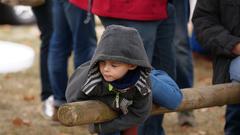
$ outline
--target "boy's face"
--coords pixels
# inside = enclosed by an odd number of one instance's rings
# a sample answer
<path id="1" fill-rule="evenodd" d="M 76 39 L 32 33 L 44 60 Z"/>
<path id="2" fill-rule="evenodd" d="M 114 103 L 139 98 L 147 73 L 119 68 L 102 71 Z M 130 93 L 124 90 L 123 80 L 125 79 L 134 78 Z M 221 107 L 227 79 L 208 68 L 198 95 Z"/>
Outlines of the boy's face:
<path id="1" fill-rule="evenodd" d="M 127 70 L 132 70 L 136 68 L 136 65 L 129 64 L 115 61 L 105 60 L 107 61 L 100 61 L 99 64 L 99 68 L 102 75 L 105 80 L 109 82 L 116 81 L 114 80 L 120 79 L 129 71 Z"/>

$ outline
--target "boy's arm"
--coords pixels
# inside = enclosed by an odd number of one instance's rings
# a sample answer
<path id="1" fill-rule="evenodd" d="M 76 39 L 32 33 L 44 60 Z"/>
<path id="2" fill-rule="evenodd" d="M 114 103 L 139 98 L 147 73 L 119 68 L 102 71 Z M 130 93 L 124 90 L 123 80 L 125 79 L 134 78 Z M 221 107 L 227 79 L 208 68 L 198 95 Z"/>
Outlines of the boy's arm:
<path id="1" fill-rule="evenodd" d="M 81 89 L 85 82 L 87 78 L 87 74 L 89 63 L 90 62 L 87 62 L 80 66 L 75 70 L 73 74 L 70 78 L 68 82 L 68 83 L 65 95 L 67 100 L 67 102 L 74 102 L 76 101 L 88 99 L 88 96 L 87 95 L 83 93 Z"/>
<path id="2" fill-rule="evenodd" d="M 133 101 L 133 103 L 132 105 L 128 107 L 128 113 L 125 115 L 121 115 L 115 119 L 112 120 L 107 122 L 100 123 L 94 124 L 95 130 L 98 133 L 108 133 L 117 131 L 121 131 L 126 129 L 140 124 L 144 122 L 144 120 L 146 120 L 149 115 L 152 108 L 152 98 L 151 93 L 145 96 L 137 96 L 137 99 Z"/>
<path id="3" fill-rule="evenodd" d="M 166 72 L 159 70 L 152 70 L 151 74 L 150 75 L 152 91 L 153 99 L 153 103 L 154 103 L 162 107 L 164 107 L 170 109 L 175 109 L 179 106 L 181 102 L 183 97 L 181 92 L 178 86 L 175 82 Z"/>
<path id="4" fill-rule="evenodd" d="M 233 47 L 237 45 L 237 43 L 240 43 L 240 38 L 236 36 L 232 35 L 228 28 L 225 27 L 228 25 L 224 26 L 224 23 L 232 23 L 234 22 L 233 18 L 228 10 L 233 11 L 235 11 L 233 9 L 237 7 L 231 4 L 227 5 L 226 12 L 222 14 L 221 8 L 224 3 L 221 3 L 225 1 L 213 0 L 198 0 L 195 8 L 192 21 L 193 21 L 194 27 L 194 31 L 198 40 L 203 47 L 208 50 L 217 55 L 234 56 L 233 52 L 232 51 Z M 230 2 L 226 1 L 225 5 Z M 220 22 L 220 19 L 224 20 Z M 228 22 L 223 22 L 223 21 L 227 21 Z M 227 17 L 228 15 L 228 19 L 226 19 Z"/>

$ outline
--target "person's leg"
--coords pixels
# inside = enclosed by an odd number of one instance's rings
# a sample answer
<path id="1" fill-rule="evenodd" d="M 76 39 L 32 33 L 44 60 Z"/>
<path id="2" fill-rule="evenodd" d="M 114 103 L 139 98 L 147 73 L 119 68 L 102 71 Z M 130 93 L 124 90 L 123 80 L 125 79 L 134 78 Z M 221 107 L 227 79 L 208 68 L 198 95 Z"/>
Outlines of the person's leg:
<path id="1" fill-rule="evenodd" d="M 152 90 L 153 100 L 154 103 L 159 105 L 159 106 L 174 110 L 175 109 L 179 106 L 181 102 L 183 97 L 182 93 L 179 88 L 175 81 L 165 72 L 160 70 L 152 70 L 150 74 L 151 86 Z"/>
<path id="2" fill-rule="evenodd" d="M 163 127 L 162 128 L 163 115 L 157 115 L 155 116 L 151 116 L 143 123 L 145 124 L 140 125 L 138 131 L 138 135 L 165 135 Z"/>
<path id="3" fill-rule="evenodd" d="M 224 129 L 225 135 L 240 135 L 240 120 L 239 122 L 240 118 L 240 104 L 235 104 L 233 105 L 227 105 L 225 117 L 226 121 Z"/>
<path id="4" fill-rule="evenodd" d="M 175 19 L 174 8 L 172 5 L 168 5 L 168 14 L 169 18 L 160 22 L 157 30 L 157 34 L 156 38 L 154 51 L 152 64 L 154 68 L 159 69 L 160 69 L 167 72 L 172 78 L 175 78 L 175 72 L 176 74 L 175 67 L 176 69 L 175 56 L 175 50 L 173 44 L 174 31 L 175 23 Z M 164 115 L 160 115 L 150 116 L 145 122 L 139 129 L 139 134 L 142 135 L 165 135 L 164 130 L 162 126 L 162 123 Z"/>
<path id="5" fill-rule="evenodd" d="M 236 82 L 240 83 L 240 56 L 237 57 L 231 61 L 230 67 L 229 68 L 230 78 L 232 82 Z"/>
<path id="6" fill-rule="evenodd" d="M 154 43 L 156 39 L 156 35 L 158 22 L 157 21 L 149 22 L 145 22 L 133 21 L 135 22 L 131 21 L 133 22 L 126 22 L 125 26 L 132 27 L 137 29 L 143 41 L 144 45 L 144 47 L 148 56 L 150 62 L 152 61 L 153 57 L 154 47 Z"/>
<path id="7" fill-rule="evenodd" d="M 240 133 L 240 104 L 236 104 L 234 105 L 227 105 L 227 107 L 225 117 L 226 121 L 224 129 L 225 133 L 225 135 L 239 135 Z M 240 63 L 240 56 L 237 57 L 231 61 L 231 63 L 229 69 L 230 78 L 233 83 L 240 83 L 240 69 L 239 71 Z"/>
<path id="8" fill-rule="evenodd" d="M 64 103 L 66 102 L 65 94 L 65 90 L 67 85 L 68 78 L 67 69 L 68 59 L 71 53 L 71 48 L 72 42 L 71 38 L 72 38 L 71 32 L 66 19 L 65 13 L 63 9 L 63 2 L 59 0 L 53 0 L 53 34 L 51 39 L 49 53 L 49 57 L 48 61 L 50 78 L 51 84 L 54 94 L 54 104 L 57 108 L 58 107 Z"/>
<path id="9" fill-rule="evenodd" d="M 95 50 L 97 42 L 96 34 L 95 29 L 95 23 L 93 15 L 92 14 L 91 19 L 87 24 L 83 23 L 87 16 L 87 12 L 73 5 L 66 0 L 65 1 L 64 8 L 69 26 L 70 26 L 73 38 L 73 42 L 72 47 L 74 54 L 74 64 L 75 68 L 87 61 L 90 60 Z"/>
<path id="10" fill-rule="evenodd" d="M 173 0 L 173 5 L 175 6 L 176 14 L 176 27 L 174 40 L 174 44 L 176 48 L 176 81 L 179 86 L 181 89 L 186 88 L 191 88 L 193 85 L 193 70 L 192 55 L 191 48 L 188 37 L 188 31 L 187 26 L 189 18 L 189 0 Z M 192 111 L 185 111 L 183 112 L 179 112 L 178 115 L 179 124 L 182 126 L 194 126 L 194 121 L 195 119 Z"/>
<path id="11" fill-rule="evenodd" d="M 53 94 L 51 86 L 49 77 L 48 64 L 48 57 L 50 42 L 51 37 L 52 33 L 52 10 L 52 5 L 51 0 L 46 0 L 44 4 L 36 7 L 32 7 L 32 10 L 35 16 L 37 21 L 37 25 L 40 31 L 40 38 L 41 42 L 40 53 L 40 71 L 41 89 L 41 93 L 40 93 L 42 104 L 42 112 L 43 116 L 47 118 L 51 118 L 52 117 L 54 112 L 53 103 L 53 96 L 50 96 Z"/>
<path id="12" fill-rule="evenodd" d="M 173 43 L 174 34 L 175 30 L 175 20 L 176 18 L 174 8 L 171 4 L 168 4 L 168 18 L 162 21 L 158 24 L 157 32 L 153 57 L 152 66 L 156 69 L 158 70 L 159 69 L 164 71 L 168 73 L 168 75 L 172 77 L 174 80 L 176 77 L 176 57 L 175 47 Z"/>
<path id="13" fill-rule="evenodd" d="M 50 96 L 52 95 L 52 91 L 49 79 L 48 67 L 47 61 L 48 59 L 49 45 L 52 32 L 52 25 L 51 6 L 51 0 L 46 0 L 45 4 L 41 5 L 42 6 L 33 7 L 32 10 L 35 16 L 37 21 L 37 25 L 40 31 L 41 46 L 40 49 L 40 70 L 41 88 L 41 100 L 44 101 Z"/>
<path id="14" fill-rule="evenodd" d="M 187 26 L 189 13 L 189 5 L 188 0 L 174 0 L 174 4 L 176 12 L 176 27 L 174 40 L 174 44 L 176 47 L 176 58 L 177 66 L 176 64 L 177 70 L 177 72 L 176 81 L 180 88 L 189 88 L 193 86 L 193 67 L 192 56 L 191 47 L 189 42 Z"/>

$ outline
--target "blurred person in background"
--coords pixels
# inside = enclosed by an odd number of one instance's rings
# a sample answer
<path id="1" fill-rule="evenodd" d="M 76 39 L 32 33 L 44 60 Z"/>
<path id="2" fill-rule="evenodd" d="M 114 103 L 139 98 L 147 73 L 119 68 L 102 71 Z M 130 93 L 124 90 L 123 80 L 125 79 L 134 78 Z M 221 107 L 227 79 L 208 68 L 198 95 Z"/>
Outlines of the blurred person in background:
<path id="1" fill-rule="evenodd" d="M 79 7 L 86 10 L 89 14 L 92 13 L 98 15 L 103 25 L 106 27 L 113 24 L 126 26 L 131 27 L 137 29 L 144 43 L 144 47 L 147 53 L 150 62 L 153 67 L 158 70 L 162 70 L 167 72 L 169 76 L 175 79 L 176 73 L 175 48 L 173 44 L 174 31 L 175 27 L 175 13 L 174 8 L 172 4 L 168 4 L 168 0 L 149 0 L 141 1 L 143 0 L 121 1 L 115 0 L 103 2 L 100 0 L 70 0 L 70 2 Z M 164 135 L 164 130 L 162 126 L 163 114 L 153 116 L 149 117 L 143 125 L 139 129 L 139 134 L 144 135 Z M 157 93 L 153 93 L 153 101 L 162 99 Z M 161 103 L 160 106 L 164 106 L 164 103 Z"/>
<path id="2" fill-rule="evenodd" d="M 91 59 L 96 47 L 96 41 L 95 24 L 94 20 L 93 15 L 88 16 L 92 19 L 88 23 L 84 23 L 84 19 L 87 17 L 87 12 L 79 8 L 72 4 L 67 0 L 53 0 L 53 14 L 53 32 L 50 44 L 48 61 L 49 69 L 50 80 L 53 92 L 54 98 L 54 114 L 52 118 L 53 121 L 58 121 L 57 113 L 58 109 L 62 104 L 66 103 L 65 93 L 67 85 L 68 79 L 68 59 L 73 51 L 73 62 L 75 70 L 78 66 Z"/>
<path id="3" fill-rule="evenodd" d="M 213 68 L 213 84 L 218 84 L 230 82 L 234 74 L 239 74 L 239 66 L 236 61 L 232 60 L 240 55 L 240 4 L 240 0 L 198 0 L 195 9 L 192 20 L 194 25 L 194 31 L 196 35 L 197 39 L 200 43 L 202 47 L 210 52 L 212 56 Z M 225 119 L 226 120 L 224 129 L 225 135 L 240 135 L 240 104 L 234 104 L 232 105 L 227 105 Z M 234 67 L 235 63 L 236 65 L 234 69 L 230 68 L 230 65 Z"/>
<path id="4" fill-rule="evenodd" d="M 188 34 L 188 24 L 190 11 L 189 4 L 189 0 L 171 0 L 168 2 L 170 2 L 174 5 L 176 12 L 176 27 L 175 31 L 174 44 L 176 48 L 176 81 L 178 85 L 181 89 L 185 88 L 189 88 L 193 87 L 193 69 L 192 52 Z M 184 111 L 178 113 L 178 121 L 180 126 L 194 126 L 195 124 L 195 119 L 192 111 Z"/>
<path id="5" fill-rule="evenodd" d="M 48 60 L 49 46 L 52 33 L 53 29 L 52 23 L 52 19 L 51 0 L 46 0 L 44 4 L 39 6 L 33 7 L 32 6 L 32 10 L 35 16 L 37 21 L 37 25 L 40 31 L 40 38 L 41 42 L 40 51 L 40 70 L 41 90 L 41 101 L 43 102 L 42 109 L 43 116 L 44 116 L 47 118 L 51 118 L 53 115 L 53 98 L 52 94 L 53 94 L 49 78 L 48 64 Z"/>

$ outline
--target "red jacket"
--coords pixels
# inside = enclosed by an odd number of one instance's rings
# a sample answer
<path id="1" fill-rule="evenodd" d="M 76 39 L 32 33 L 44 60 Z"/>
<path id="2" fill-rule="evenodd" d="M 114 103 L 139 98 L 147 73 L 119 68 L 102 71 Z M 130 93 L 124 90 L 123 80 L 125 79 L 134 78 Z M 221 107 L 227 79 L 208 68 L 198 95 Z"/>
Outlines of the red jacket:
<path id="1" fill-rule="evenodd" d="M 142 21 L 161 20 L 167 18 L 167 0 L 92 0 L 91 11 L 93 13 L 97 15 L 105 17 L 109 17 L 121 19 L 136 20 Z M 81 9 L 88 10 L 88 1 L 90 0 L 70 0 L 71 3 L 81 8 Z"/>

